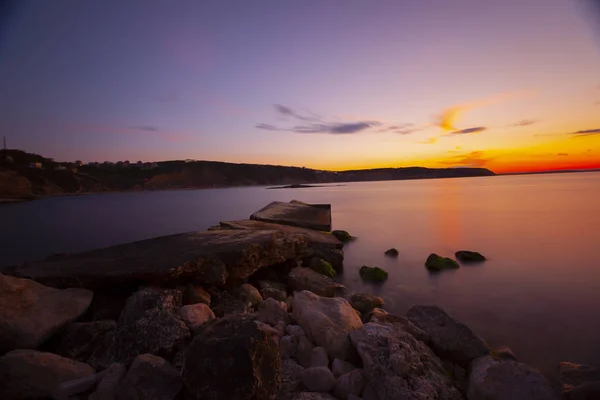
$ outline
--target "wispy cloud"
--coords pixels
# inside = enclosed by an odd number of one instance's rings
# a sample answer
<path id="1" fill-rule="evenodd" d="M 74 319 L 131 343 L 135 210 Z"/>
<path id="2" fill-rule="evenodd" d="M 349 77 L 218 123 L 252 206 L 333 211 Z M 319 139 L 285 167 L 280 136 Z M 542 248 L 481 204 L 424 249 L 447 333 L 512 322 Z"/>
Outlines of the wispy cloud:
<path id="1" fill-rule="evenodd" d="M 255 128 L 274 131 L 283 131 L 308 134 L 311 133 L 316 134 L 320 133 L 333 134 L 351 134 L 360 132 L 379 125 L 381 123 L 374 121 L 367 121 L 363 122 L 341 123 L 330 123 L 312 124 L 300 125 L 289 128 L 280 128 L 270 124 L 257 124 Z"/>
<path id="2" fill-rule="evenodd" d="M 415 143 L 422 144 L 433 144 L 437 143 L 438 139 L 439 138 L 433 137 L 420 141 L 419 141 Z"/>
<path id="3" fill-rule="evenodd" d="M 594 129 L 582 130 L 571 133 L 571 135 L 580 136 L 588 136 L 600 134 L 600 128 L 598 128 Z"/>
<path id="4" fill-rule="evenodd" d="M 471 127 L 473 128 L 468 128 L 452 132 L 451 135 L 456 135 L 465 134 L 478 133 L 486 130 L 488 128 L 484 127 Z"/>
<path id="5" fill-rule="evenodd" d="M 557 156 L 567 156 L 570 154 L 566 153 L 557 153 Z"/>
<path id="6" fill-rule="evenodd" d="M 159 131 L 158 127 L 154 126 L 133 126 L 130 128 L 136 129 L 141 131 L 152 132 L 157 132 Z"/>
<path id="7" fill-rule="evenodd" d="M 278 113 L 283 115 L 284 116 L 288 116 L 296 118 L 303 121 L 320 121 L 320 118 L 317 117 L 313 115 L 314 116 L 304 116 L 300 114 L 295 112 L 294 110 L 289 107 L 283 105 L 277 104 L 273 105 Z"/>
<path id="8" fill-rule="evenodd" d="M 539 121 L 528 119 L 524 119 L 522 120 L 517 122 L 511 125 L 511 126 L 518 127 L 523 127 L 532 125 L 538 123 Z"/>
<path id="9" fill-rule="evenodd" d="M 486 165 L 491 159 L 490 157 L 487 157 L 483 151 L 475 151 L 463 154 L 451 157 L 447 159 L 439 162 L 448 165 L 455 167 L 482 167 Z"/>

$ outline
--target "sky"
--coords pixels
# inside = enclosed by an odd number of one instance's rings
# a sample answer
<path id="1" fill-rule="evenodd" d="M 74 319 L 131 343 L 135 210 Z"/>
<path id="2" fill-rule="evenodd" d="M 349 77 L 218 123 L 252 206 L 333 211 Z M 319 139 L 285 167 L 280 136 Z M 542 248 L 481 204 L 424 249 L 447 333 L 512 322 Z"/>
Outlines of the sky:
<path id="1" fill-rule="evenodd" d="M 486 167 L 498 173 L 566 169 L 600 168 L 600 12 L 590 0 L 507 0 L 499 2 L 475 0 L 302 0 L 204 1 L 102 0 L 19 1 L 0 3 L 0 131 L 9 146 L 64 161 L 151 161 L 190 159 L 300 166 L 332 170 L 413 166 L 438 167 Z"/>

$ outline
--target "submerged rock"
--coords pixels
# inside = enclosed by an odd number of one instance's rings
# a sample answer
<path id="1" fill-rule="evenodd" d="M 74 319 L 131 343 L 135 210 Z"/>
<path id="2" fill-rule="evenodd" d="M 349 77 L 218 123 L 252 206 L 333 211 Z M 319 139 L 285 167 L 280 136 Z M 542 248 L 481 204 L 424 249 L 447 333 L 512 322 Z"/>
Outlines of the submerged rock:
<path id="1" fill-rule="evenodd" d="M 61 290 L 45 286 L 28 279 L 22 279 L 0 274 L 0 354 L 15 349 L 37 348 L 55 333 L 84 314 L 90 305 L 93 297 L 93 292 L 83 289 L 71 289 Z"/>
<path id="2" fill-rule="evenodd" d="M 330 297 L 334 296 L 337 285 L 333 280 L 308 268 L 302 267 L 297 267 L 292 269 L 288 277 L 290 289 L 297 291 L 302 291 L 306 290 L 320 296 Z"/>
<path id="3" fill-rule="evenodd" d="M 385 281 L 388 277 L 388 273 L 384 270 L 378 267 L 374 267 L 362 266 L 359 271 L 360 276 L 364 280 L 377 283 Z"/>
<path id="4" fill-rule="evenodd" d="M 560 378 L 565 396 L 569 400 L 600 399 L 600 368 L 592 366 L 578 364 L 567 362 L 561 362 L 559 368 Z"/>
<path id="5" fill-rule="evenodd" d="M 388 256 L 394 257 L 398 257 L 399 253 L 397 249 L 393 248 L 392 248 L 388 250 L 383 253 Z"/>
<path id="6" fill-rule="evenodd" d="M 430 306 L 415 306 L 410 309 L 406 315 L 411 322 L 430 336 L 432 348 L 438 356 L 460 365 L 465 368 L 468 368 L 471 361 L 478 357 L 490 354 L 490 350 L 484 341 L 476 335 L 465 325 L 455 320 L 438 307 Z"/>
<path id="7" fill-rule="evenodd" d="M 481 262 L 486 260 L 486 257 L 477 252 L 463 250 L 455 252 L 455 257 L 460 261 L 465 263 L 474 262 Z"/>
<path id="8" fill-rule="evenodd" d="M 430 254 L 425 263 L 427 269 L 432 272 L 436 272 L 448 269 L 456 269 L 460 268 L 459 264 L 456 261 L 446 257 L 442 257 L 434 253 Z"/>
<path id="9" fill-rule="evenodd" d="M 344 243 L 346 243 L 355 239 L 355 238 L 346 231 L 344 230 L 334 230 L 330 233 L 340 241 Z"/>
<path id="10" fill-rule="evenodd" d="M 217 400 L 223 399 L 234 400 L 273 400 L 279 391 L 281 383 L 281 364 L 277 342 L 259 328 L 250 316 L 242 315 L 232 315 L 217 320 L 207 325 L 192 342 L 187 351 L 182 372 L 182 376 L 186 389 L 188 399 Z"/>
<path id="11" fill-rule="evenodd" d="M 355 358 L 355 350 L 349 340 L 348 333 L 363 326 L 362 322 L 356 312 L 344 298 L 332 298 L 322 297 L 308 291 L 302 291 L 294 293 L 293 312 L 293 317 L 308 336 L 319 346 L 324 347 L 332 358 L 336 357 L 345 360 L 351 360 Z"/>
<path id="12" fill-rule="evenodd" d="M 332 278 L 336 275 L 336 272 L 330 263 L 322 259 L 317 257 L 313 257 L 310 261 L 308 267 L 314 271 L 326 276 Z"/>
<path id="13" fill-rule="evenodd" d="M 348 300 L 353 308 L 364 314 L 369 312 L 375 308 L 383 307 L 385 301 L 380 297 L 367 293 L 354 293 L 348 296 Z"/>
<path id="14" fill-rule="evenodd" d="M 119 386 L 117 397 L 118 400 L 128 400 L 132 399 L 141 400 L 152 400 L 156 399 L 165 400 L 171 400 L 177 397 L 182 388 L 182 382 L 178 371 L 164 359 L 150 354 L 142 354 L 135 358 L 126 375 Z"/>
<path id="15" fill-rule="evenodd" d="M 467 396 L 469 400 L 510 400 L 517 399 L 540 400 L 557 400 L 560 399 L 540 372 L 524 364 L 512 361 L 506 361 L 500 362 L 495 360 L 490 356 L 484 356 L 474 360 L 470 369 L 469 383 Z"/>

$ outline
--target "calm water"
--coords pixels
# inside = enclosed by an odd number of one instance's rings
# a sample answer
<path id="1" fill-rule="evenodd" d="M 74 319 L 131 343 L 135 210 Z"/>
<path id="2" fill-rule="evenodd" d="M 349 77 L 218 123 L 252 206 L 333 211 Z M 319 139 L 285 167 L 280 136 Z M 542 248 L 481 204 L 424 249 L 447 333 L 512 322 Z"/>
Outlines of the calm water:
<path id="1" fill-rule="evenodd" d="M 413 304 L 436 304 L 469 326 L 493 346 L 509 345 L 520 359 L 551 373 L 562 360 L 600 365 L 600 172 L 533 176 L 516 176 L 436 180 L 354 183 L 339 187 L 280 190 L 257 188 L 131 193 L 52 198 L 34 202 L 0 207 L 0 266 L 42 258 L 54 252 L 76 252 L 150 237 L 206 228 L 223 220 L 242 219 L 272 200 L 332 203 L 334 228 L 346 229 L 360 238 L 345 248 L 346 261 L 343 282 L 351 288 L 372 291 L 383 297 L 389 310 L 404 314 Z M 422 265 L 431 251 L 450 256 L 459 249 L 479 250 L 490 259 L 485 263 L 431 276 Z M 358 269 L 362 264 L 378 265 L 390 271 L 390 279 L 380 287 L 365 286 L 358 278 Z M 382 252 L 394 246 L 401 252 L 397 259 L 385 258 Z"/>

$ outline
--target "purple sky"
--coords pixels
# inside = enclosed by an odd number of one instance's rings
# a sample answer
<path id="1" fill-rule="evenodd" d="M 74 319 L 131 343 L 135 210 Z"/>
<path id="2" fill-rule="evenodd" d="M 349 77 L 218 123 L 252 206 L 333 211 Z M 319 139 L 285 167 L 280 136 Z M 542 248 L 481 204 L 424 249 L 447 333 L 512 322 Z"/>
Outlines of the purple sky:
<path id="1" fill-rule="evenodd" d="M 64 160 L 158 160 L 186 158 L 334 167 L 388 163 L 418 163 L 459 147 L 470 152 L 509 148 L 517 140 L 523 148 L 535 142 L 534 133 L 550 134 L 555 129 L 579 130 L 599 128 L 600 58 L 592 24 L 586 24 L 577 0 L 512 0 L 495 2 L 477 0 L 303 1 L 132 1 L 134 0 L 18 1 L 3 11 L 0 33 L 0 127 L 10 146 Z M 440 139 L 436 118 L 453 107 L 460 107 L 462 117 L 452 117 L 452 127 L 462 138 L 460 142 Z M 536 127 L 517 129 L 517 122 L 527 120 L 536 121 Z"/>

